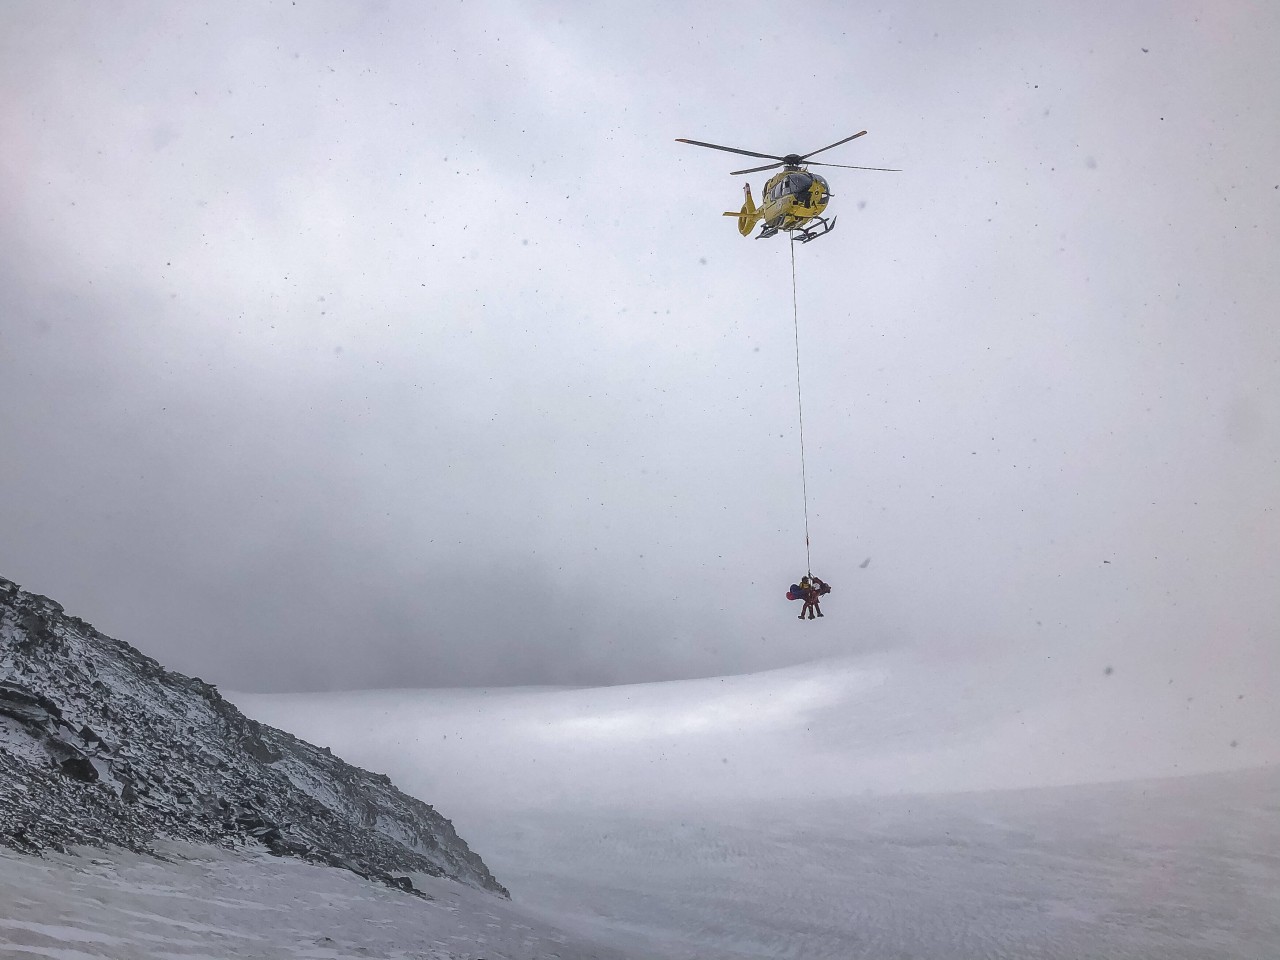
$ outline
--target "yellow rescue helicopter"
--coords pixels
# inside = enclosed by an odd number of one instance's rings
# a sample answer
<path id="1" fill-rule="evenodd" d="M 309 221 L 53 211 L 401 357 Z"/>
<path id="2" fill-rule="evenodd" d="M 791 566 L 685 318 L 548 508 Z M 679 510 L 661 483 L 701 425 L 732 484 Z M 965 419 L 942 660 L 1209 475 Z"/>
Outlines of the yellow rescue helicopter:
<path id="1" fill-rule="evenodd" d="M 676 138 L 680 142 L 742 155 L 778 161 L 767 165 L 731 172 L 731 176 L 746 174 L 782 167 L 781 171 L 770 178 L 764 186 L 762 207 L 756 207 L 749 183 L 744 185 L 745 201 L 740 211 L 727 212 L 722 215 L 738 218 L 738 230 L 744 237 L 749 235 L 757 223 L 764 221 L 758 239 L 772 236 L 781 231 L 789 232 L 795 241 L 808 242 L 831 231 L 837 218 L 826 219 L 822 215 L 831 197 L 827 180 L 807 170 L 807 166 L 813 165 L 888 172 L 902 172 L 896 169 L 835 164 L 811 161 L 808 158 L 867 134 L 865 130 L 804 155 L 790 154 L 783 157 L 682 138 Z"/>

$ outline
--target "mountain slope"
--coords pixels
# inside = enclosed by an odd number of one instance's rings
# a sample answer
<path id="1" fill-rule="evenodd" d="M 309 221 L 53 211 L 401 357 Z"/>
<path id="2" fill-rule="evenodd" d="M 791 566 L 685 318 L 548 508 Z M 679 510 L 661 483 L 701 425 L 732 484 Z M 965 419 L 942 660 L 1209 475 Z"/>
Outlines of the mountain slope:
<path id="1" fill-rule="evenodd" d="M 347 764 L 328 751 L 248 718 L 204 681 L 168 671 L 125 643 L 104 636 L 54 602 L 0 578 L 0 843 L 28 852 L 71 843 L 112 844 L 143 851 L 158 837 L 228 845 L 258 839 L 276 853 L 304 857 L 410 888 L 403 874 L 414 872 L 455 879 L 505 895 L 506 891 L 437 810 L 394 787 L 389 778 Z"/>

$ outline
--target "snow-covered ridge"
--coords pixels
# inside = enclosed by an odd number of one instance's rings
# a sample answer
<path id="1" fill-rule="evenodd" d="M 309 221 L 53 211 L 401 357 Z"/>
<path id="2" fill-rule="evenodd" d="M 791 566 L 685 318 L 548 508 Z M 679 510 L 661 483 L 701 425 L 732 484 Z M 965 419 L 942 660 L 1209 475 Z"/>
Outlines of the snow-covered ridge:
<path id="1" fill-rule="evenodd" d="M 158 836 L 226 846 L 257 839 L 276 853 L 304 857 L 409 887 L 408 872 L 446 877 L 505 894 L 482 860 L 456 835 L 451 823 L 427 804 L 398 790 L 388 778 L 347 764 L 330 752 L 246 717 L 208 682 L 171 672 L 127 644 L 102 635 L 85 621 L 66 615 L 61 606 L 0 577 L 0 844 L 29 852 L 70 843 L 111 844 L 144 851 Z"/>

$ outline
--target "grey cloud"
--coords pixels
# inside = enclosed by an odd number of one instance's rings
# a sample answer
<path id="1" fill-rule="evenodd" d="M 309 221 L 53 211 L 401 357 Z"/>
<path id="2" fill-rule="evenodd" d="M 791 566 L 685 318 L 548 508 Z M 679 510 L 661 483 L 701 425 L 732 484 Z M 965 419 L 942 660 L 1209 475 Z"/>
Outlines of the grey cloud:
<path id="1" fill-rule="evenodd" d="M 7 151 L 0 163 L 0 529 L 0 570 L 176 667 L 242 689 L 494 683 L 600 683 L 745 670 L 884 645 L 1083 644 L 1190 656 L 1220 649 L 1265 660 L 1278 535 L 1273 480 L 1280 444 L 1274 263 L 1279 195 L 1262 159 L 1277 152 L 1266 92 L 1275 88 L 1275 13 L 1228 11 L 1189 20 L 1159 6 L 1037 12 L 1014 4 L 975 18 L 942 4 L 884 11 L 823 4 L 808 68 L 778 64 L 767 5 L 688 18 L 551 4 L 438 12 L 410 5 L 180 9 L 139 4 L 123 13 L 29 4 L 6 7 L 0 63 Z M 721 155 L 671 142 L 680 135 L 764 150 L 808 149 L 864 126 L 872 131 L 834 161 L 904 167 L 902 175 L 832 171 L 840 228 L 797 252 L 814 570 L 835 584 L 823 632 L 798 627 L 781 593 L 804 569 L 789 267 L 785 241 L 742 241 L 720 214 L 740 194 Z"/>

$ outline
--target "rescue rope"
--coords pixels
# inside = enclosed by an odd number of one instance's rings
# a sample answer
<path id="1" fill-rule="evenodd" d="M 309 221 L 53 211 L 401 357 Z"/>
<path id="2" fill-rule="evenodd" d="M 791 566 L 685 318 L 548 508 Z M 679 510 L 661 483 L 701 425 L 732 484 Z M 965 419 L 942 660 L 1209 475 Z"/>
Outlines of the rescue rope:
<path id="1" fill-rule="evenodd" d="M 795 331 L 795 345 L 797 400 L 799 419 L 800 456 L 804 510 L 806 562 L 806 572 L 811 576 L 809 517 L 807 497 L 807 478 L 805 466 L 805 455 L 803 413 L 801 390 L 800 357 L 800 342 L 798 324 L 798 307 L 796 287 L 795 244 L 790 231 L 788 233 L 791 261 L 793 304 L 793 319 Z"/>

